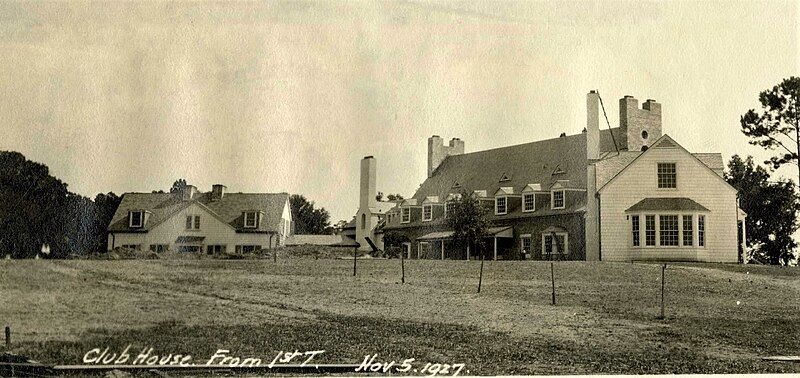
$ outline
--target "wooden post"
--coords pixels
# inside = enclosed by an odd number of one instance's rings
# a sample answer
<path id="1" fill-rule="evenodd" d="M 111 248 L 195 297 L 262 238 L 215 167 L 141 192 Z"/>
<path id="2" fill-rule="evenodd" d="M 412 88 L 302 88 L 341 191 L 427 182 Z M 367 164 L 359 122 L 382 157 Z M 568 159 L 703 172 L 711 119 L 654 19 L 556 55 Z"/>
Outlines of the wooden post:
<path id="1" fill-rule="evenodd" d="M 479 294 L 481 291 L 482 277 L 484 265 L 484 260 L 485 260 L 483 251 L 481 251 L 481 261 L 479 277 L 479 283 L 477 293 Z"/>
<path id="2" fill-rule="evenodd" d="M 665 263 L 662 267 L 661 288 L 661 298 L 660 315 L 659 319 L 665 319 L 665 271 L 667 266 Z"/>
<path id="3" fill-rule="evenodd" d="M 7 350 L 10 350 L 11 346 L 11 333 L 10 326 L 5 326 L 5 345 Z"/>
<path id="4" fill-rule="evenodd" d="M 552 305 L 556 305 L 556 296 L 554 278 L 554 265 L 551 261 L 551 277 L 552 297 Z"/>
<path id="5" fill-rule="evenodd" d="M 355 277 L 356 275 L 357 253 L 358 248 L 356 246 L 354 249 L 353 267 L 353 276 Z"/>
<path id="6" fill-rule="evenodd" d="M 445 241 L 443 238 L 441 241 L 441 260 L 444 260 L 445 258 Z"/>
<path id="7" fill-rule="evenodd" d="M 406 283 L 406 249 L 405 245 L 403 245 L 400 250 L 400 283 Z"/>
<path id="8" fill-rule="evenodd" d="M 497 259 L 497 238 L 495 235 L 494 240 L 494 256 L 493 260 L 496 261 Z"/>

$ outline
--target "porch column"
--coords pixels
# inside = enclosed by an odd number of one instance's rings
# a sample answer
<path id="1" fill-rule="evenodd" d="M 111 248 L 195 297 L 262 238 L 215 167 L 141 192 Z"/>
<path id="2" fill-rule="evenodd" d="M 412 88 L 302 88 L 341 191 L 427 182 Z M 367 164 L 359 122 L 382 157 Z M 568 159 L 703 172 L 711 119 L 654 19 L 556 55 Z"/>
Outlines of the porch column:
<path id="1" fill-rule="evenodd" d="M 495 235 L 494 240 L 494 259 L 496 262 L 497 258 L 497 238 Z"/>
<path id="2" fill-rule="evenodd" d="M 441 260 L 444 260 L 445 258 L 445 239 L 441 240 Z"/>
<path id="3" fill-rule="evenodd" d="M 470 247 L 469 243 L 467 243 L 466 250 L 466 258 L 468 262 L 470 259 Z"/>

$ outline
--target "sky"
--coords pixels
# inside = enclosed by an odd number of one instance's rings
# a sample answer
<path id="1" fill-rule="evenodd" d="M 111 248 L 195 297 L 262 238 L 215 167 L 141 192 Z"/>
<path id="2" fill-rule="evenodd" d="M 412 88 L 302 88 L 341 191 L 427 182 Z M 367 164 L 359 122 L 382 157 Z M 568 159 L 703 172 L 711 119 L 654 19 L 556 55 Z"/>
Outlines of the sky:
<path id="1" fill-rule="evenodd" d="M 377 160 L 377 190 L 410 197 L 426 176 L 428 136 L 464 139 L 467 153 L 581 132 L 586 123 L 585 96 L 589 90 L 599 90 L 613 127 L 618 125 L 618 99 L 625 95 L 662 103 L 663 130 L 691 152 L 721 152 L 726 162 L 732 154 L 754 155 L 759 162 L 770 156 L 740 133 L 739 116 L 758 105 L 758 93 L 799 72 L 798 4 L 794 2 L 485 2 L 8 2 L 0 2 L 0 150 L 13 150 L 45 165 L 75 193 L 92 197 L 101 192 L 146 192 L 168 188 L 179 177 L 207 192 L 216 183 L 225 184 L 230 192 L 285 192 L 301 194 L 330 211 L 332 221 L 351 219 L 358 206 L 359 159 L 372 154 Z"/>

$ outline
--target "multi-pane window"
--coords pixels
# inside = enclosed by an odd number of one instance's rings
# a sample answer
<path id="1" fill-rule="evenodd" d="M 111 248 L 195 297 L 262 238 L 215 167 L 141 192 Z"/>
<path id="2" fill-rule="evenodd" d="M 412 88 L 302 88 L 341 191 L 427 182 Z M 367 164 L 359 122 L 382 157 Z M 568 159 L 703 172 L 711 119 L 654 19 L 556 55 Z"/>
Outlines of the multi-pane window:
<path id="1" fill-rule="evenodd" d="M 635 248 L 636 247 L 640 246 L 640 219 L 638 215 L 634 215 L 631 217 L 631 221 L 632 239 L 632 244 Z"/>
<path id="2" fill-rule="evenodd" d="M 676 188 L 677 179 L 676 168 L 676 163 L 657 163 L 657 174 L 658 188 Z"/>
<path id="3" fill-rule="evenodd" d="M 143 212 L 139 211 L 134 211 L 130 213 L 130 227 L 134 228 L 137 227 L 142 227 L 143 225 Z"/>
<path id="4" fill-rule="evenodd" d="M 498 214 L 506 214 L 507 212 L 507 198 L 505 197 L 497 197 L 495 201 L 496 206 L 495 207 L 495 213 Z"/>
<path id="5" fill-rule="evenodd" d="M 554 234 L 550 233 L 543 235 L 543 251 L 545 255 L 554 254 L 566 254 L 566 234 Z"/>
<path id="6" fill-rule="evenodd" d="M 521 237 L 521 244 L 522 252 L 525 253 L 531 253 L 531 238 L 528 234 L 528 236 L 525 236 Z"/>
<path id="7" fill-rule="evenodd" d="M 186 229 L 188 230 L 192 230 L 192 229 L 196 230 L 200 229 L 200 216 L 198 215 L 190 215 L 186 217 Z"/>
<path id="8" fill-rule="evenodd" d="M 201 252 L 202 248 L 201 246 L 197 245 L 182 245 L 178 247 L 178 251 L 181 253 L 197 253 Z"/>
<path id="9" fill-rule="evenodd" d="M 564 198 L 565 194 L 564 190 L 558 190 L 552 192 L 552 208 L 555 209 L 561 209 L 565 207 L 565 203 Z"/>
<path id="10" fill-rule="evenodd" d="M 656 215 L 645 215 L 645 246 L 655 246 L 656 244 L 655 216 Z"/>
<path id="11" fill-rule="evenodd" d="M 169 245 L 165 244 L 151 244 L 149 247 L 150 251 L 156 252 L 157 253 L 161 253 L 165 252 L 169 249 Z"/>
<path id="12" fill-rule="evenodd" d="M 659 215 L 660 246 L 679 246 L 679 238 L 678 215 Z"/>
<path id="13" fill-rule="evenodd" d="M 447 202 L 445 205 L 445 217 L 446 217 L 449 215 L 447 214 L 451 214 L 454 209 L 455 203 L 451 202 Z"/>
<path id="14" fill-rule="evenodd" d="M 411 214 L 411 209 L 407 207 L 401 209 L 401 223 L 408 223 L 410 222 Z"/>
<path id="15" fill-rule="evenodd" d="M 224 253 L 226 249 L 226 245 L 208 245 L 206 249 L 207 249 L 207 254 L 220 254 Z"/>
<path id="16" fill-rule="evenodd" d="M 257 228 L 258 224 L 258 213 L 254 211 L 244 212 L 244 224 L 245 228 Z"/>
<path id="17" fill-rule="evenodd" d="M 236 246 L 237 252 L 246 253 L 252 253 L 257 251 L 261 249 L 261 245 L 238 245 Z"/>
<path id="18" fill-rule="evenodd" d="M 704 247 L 705 243 L 705 216 L 703 215 L 698 215 L 698 246 Z"/>
<path id="19" fill-rule="evenodd" d="M 428 221 L 432 220 L 432 205 L 427 205 L 423 206 L 423 221 Z"/>
<path id="20" fill-rule="evenodd" d="M 682 245 L 687 246 L 693 246 L 693 219 L 692 215 L 683 215 L 683 226 L 682 241 Z"/>
<path id="21" fill-rule="evenodd" d="M 523 195 L 523 212 L 527 212 L 536 210 L 535 209 L 535 195 L 532 193 L 528 193 Z"/>

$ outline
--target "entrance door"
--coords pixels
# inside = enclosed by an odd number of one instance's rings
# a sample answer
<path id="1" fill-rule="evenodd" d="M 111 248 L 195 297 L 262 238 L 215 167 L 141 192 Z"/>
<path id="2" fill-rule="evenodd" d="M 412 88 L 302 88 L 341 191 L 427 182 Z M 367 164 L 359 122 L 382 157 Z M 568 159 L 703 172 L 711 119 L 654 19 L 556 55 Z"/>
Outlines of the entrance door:
<path id="1" fill-rule="evenodd" d="M 410 259 L 411 255 L 411 244 L 409 243 L 402 243 L 402 253 L 403 253 L 405 258 L 408 259 Z"/>

